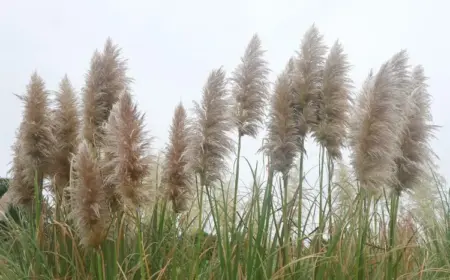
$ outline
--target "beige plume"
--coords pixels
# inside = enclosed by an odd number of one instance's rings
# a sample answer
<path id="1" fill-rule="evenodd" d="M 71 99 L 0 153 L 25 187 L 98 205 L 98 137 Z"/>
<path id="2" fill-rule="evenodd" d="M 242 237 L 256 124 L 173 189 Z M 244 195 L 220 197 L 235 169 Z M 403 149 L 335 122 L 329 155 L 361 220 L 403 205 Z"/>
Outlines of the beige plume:
<path id="1" fill-rule="evenodd" d="M 346 137 L 346 133 L 348 129 L 351 101 L 350 91 L 352 87 L 352 82 L 349 77 L 348 73 L 350 69 L 347 56 L 344 52 L 341 44 L 337 40 L 331 49 L 325 64 L 323 74 L 322 89 L 319 93 L 317 119 L 318 123 L 312 125 L 312 131 L 316 141 L 326 148 L 329 154 L 333 158 L 341 158 L 341 148 L 343 147 Z"/>
<path id="2" fill-rule="evenodd" d="M 312 25 L 304 35 L 301 44 L 300 50 L 295 60 L 295 70 L 292 76 L 294 90 L 297 96 L 294 100 L 294 106 L 296 111 L 298 131 L 301 138 L 305 137 L 309 130 L 309 124 L 313 123 L 317 123 L 316 115 L 317 107 L 316 103 L 322 86 L 323 72 L 325 61 L 325 56 L 327 48 L 323 41 L 323 35 L 320 34 L 316 26 Z"/>
<path id="3" fill-rule="evenodd" d="M 118 46 L 113 44 L 112 40 L 108 38 L 104 47 L 103 53 L 95 52 L 91 60 L 91 65 L 86 77 L 86 83 L 83 89 L 83 126 L 82 131 L 83 137 L 96 147 L 101 144 L 101 141 L 104 134 L 103 125 L 108 119 L 111 109 L 118 99 L 120 94 L 129 86 L 131 79 L 126 75 L 127 67 L 126 61 L 121 56 L 121 50 Z"/>
<path id="4" fill-rule="evenodd" d="M 406 51 L 401 51 L 393 56 L 389 61 L 383 64 L 376 75 L 369 75 L 358 98 L 352 118 L 351 144 L 352 148 L 352 163 L 357 179 L 364 188 L 377 189 L 383 187 L 396 185 L 396 161 L 401 155 L 400 145 L 402 134 L 402 129 L 406 123 L 406 117 L 403 107 L 409 86 L 408 57 Z"/>
<path id="5" fill-rule="evenodd" d="M 163 183 L 165 186 L 168 197 L 172 203 L 174 212 L 178 213 L 186 210 L 188 196 L 190 193 L 189 187 L 192 182 L 190 174 L 185 170 L 188 160 L 186 157 L 185 152 L 187 148 L 187 117 L 186 112 L 182 104 L 180 103 L 175 110 L 171 125 L 168 145 L 165 152 L 165 157 L 163 177 Z"/>
<path id="6" fill-rule="evenodd" d="M 80 126 L 80 122 L 78 108 L 78 104 L 73 86 L 66 75 L 65 75 L 60 83 L 58 92 L 56 98 L 56 108 L 52 113 L 53 132 L 56 141 L 54 153 L 52 156 L 53 160 L 51 171 L 51 173 L 54 177 L 54 183 L 57 193 L 60 197 L 63 195 L 63 191 L 69 182 L 70 178 L 71 164 L 71 160 L 78 147 L 78 140 Z"/>
<path id="7" fill-rule="evenodd" d="M 248 135 L 252 137 L 256 137 L 261 126 L 263 125 L 265 113 L 265 108 L 269 93 L 269 85 L 268 76 L 269 72 L 268 65 L 263 56 L 265 52 L 261 47 L 261 41 L 256 33 L 252 38 L 247 47 L 244 55 L 241 59 L 241 64 L 238 65 L 232 75 L 232 93 L 235 100 L 234 116 L 237 124 L 238 130 L 240 136 Z"/>
<path id="8" fill-rule="evenodd" d="M 144 115 L 139 113 L 137 106 L 133 101 L 130 93 L 126 90 L 120 97 L 119 101 L 113 106 L 108 122 L 105 126 L 105 132 L 104 151 L 107 156 L 107 161 L 103 161 L 102 166 L 103 170 L 108 170 L 112 172 L 105 178 L 108 185 L 115 186 L 115 190 L 122 200 L 133 209 L 146 202 L 149 197 L 149 188 L 144 183 L 144 179 L 150 172 L 149 168 L 151 163 L 149 154 L 150 138 L 147 138 L 147 133 L 144 129 Z"/>
<path id="9" fill-rule="evenodd" d="M 48 172 L 50 165 L 50 158 L 55 140 L 52 132 L 52 128 L 50 116 L 50 110 L 47 90 L 45 88 L 45 84 L 41 77 L 36 72 L 31 76 L 31 80 L 27 87 L 27 95 L 20 97 L 26 106 L 23 115 L 23 120 L 21 130 L 21 143 L 23 151 L 23 155 L 32 173 L 36 170 L 44 173 Z"/>
<path id="10" fill-rule="evenodd" d="M 109 219 L 109 214 L 108 207 L 106 203 L 106 198 L 102 184 L 102 178 L 100 172 L 100 168 L 96 157 L 92 152 L 92 148 L 86 140 L 83 140 L 78 147 L 78 151 L 74 159 L 74 180 L 69 189 L 71 202 L 71 216 L 74 221 L 80 237 L 82 245 L 86 247 L 98 247 L 107 235 L 107 230 Z"/>
<path id="11" fill-rule="evenodd" d="M 51 156 L 53 152 L 55 143 L 55 139 L 52 133 L 48 95 L 43 79 L 35 72 L 34 72 L 28 85 L 26 94 L 18 97 L 23 101 L 24 105 L 23 117 L 13 149 L 14 155 L 12 170 L 12 176 L 11 189 L 14 203 L 26 206 L 30 206 L 34 200 L 34 184 L 36 178 L 41 192 L 42 191 L 44 176 L 48 174 L 51 166 Z"/>
<path id="12" fill-rule="evenodd" d="M 208 77 L 206 84 L 203 89 L 202 99 L 201 103 L 194 102 L 194 117 L 190 122 L 189 126 L 188 145 L 186 152 L 186 157 L 190 160 L 186 166 L 186 170 L 192 170 L 200 175 L 201 186 L 210 186 L 212 182 L 219 180 L 223 174 L 222 172 L 226 169 L 226 161 L 229 154 L 234 148 L 232 140 L 228 134 L 233 126 L 230 116 L 230 99 L 226 87 L 225 74 L 224 69 L 220 68 L 211 72 Z"/>
<path id="13" fill-rule="evenodd" d="M 412 188 L 422 183 L 422 180 L 426 178 L 428 163 L 431 163 L 433 153 L 428 142 L 434 137 L 434 132 L 437 127 L 431 124 L 432 118 L 430 107 L 431 99 L 426 82 L 427 78 L 425 76 L 423 67 L 420 65 L 413 68 L 411 80 L 411 90 L 406 103 L 408 105 L 407 112 L 407 123 L 402 140 L 401 150 L 403 156 L 397 159 L 397 174 L 398 184 L 396 188 L 399 192 L 403 190 Z"/>
<path id="14" fill-rule="evenodd" d="M 276 171 L 283 173 L 286 176 L 291 168 L 298 150 L 298 141 L 299 136 L 297 123 L 295 119 L 295 113 L 293 105 L 293 96 L 291 90 L 291 84 L 289 74 L 291 65 L 289 62 L 285 70 L 279 75 L 275 84 L 274 92 L 272 99 L 270 114 L 270 120 L 268 126 L 268 142 L 263 146 L 263 150 L 270 156 L 272 168 Z"/>
<path id="15" fill-rule="evenodd" d="M 24 150 L 22 145 L 23 137 L 23 129 L 24 125 L 22 121 L 16 135 L 16 139 L 14 144 L 12 148 L 13 150 L 13 157 L 12 166 L 9 171 L 11 178 L 10 185 L 8 191 L 10 199 L 10 204 L 25 206 L 31 208 L 34 197 L 34 172 L 29 168 L 24 156 Z"/>

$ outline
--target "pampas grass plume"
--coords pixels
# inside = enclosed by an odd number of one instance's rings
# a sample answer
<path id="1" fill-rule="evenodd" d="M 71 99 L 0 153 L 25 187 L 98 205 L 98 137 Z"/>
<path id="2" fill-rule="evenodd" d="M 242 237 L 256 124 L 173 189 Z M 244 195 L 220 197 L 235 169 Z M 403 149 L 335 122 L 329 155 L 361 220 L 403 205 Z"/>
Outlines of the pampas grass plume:
<path id="1" fill-rule="evenodd" d="M 317 105 L 316 105 L 319 94 L 321 90 L 321 86 L 323 75 L 323 69 L 325 62 L 325 56 L 327 49 L 323 37 L 315 25 L 312 25 L 305 33 L 302 40 L 300 50 L 295 60 L 295 71 L 293 75 L 294 89 L 297 95 L 294 101 L 294 107 L 296 108 L 298 132 L 301 137 L 305 137 L 309 130 L 309 124 L 317 122 L 316 115 Z"/>
<path id="2" fill-rule="evenodd" d="M 407 53 L 403 50 L 393 56 L 390 60 L 383 64 L 376 75 L 369 75 L 358 98 L 352 120 L 351 142 L 352 150 L 352 164 L 358 181 L 363 187 L 374 190 L 384 187 L 391 187 L 396 185 L 396 160 L 402 156 L 400 145 L 403 127 L 405 127 L 406 119 L 404 104 L 410 81 L 407 62 L 408 58 Z"/>
<path id="3" fill-rule="evenodd" d="M 428 91 L 428 86 L 426 83 L 427 77 L 425 76 L 423 67 L 419 65 L 412 70 L 410 91 L 406 102 L 407 108 L 407 122 L 402 139 L 401 146 L 402 156 L 397 159 L 397 175 L 398 183 L 396 187 L 397 191 L 411 189 L 422 184 L 423 180 L 427 178 L 427 170 L 428 164 L 432 163 L 432 159 L 434 154 L 430 146 L 429 141 L 434 137 L 434 133 L 437 128 L 432 122 L 431 108 L 430 110 L 431 97 Z"/>
<path id="4" fill-rule="evenodd" d="M 185 169 L 188 161 L 185 154 L 187 146 L 187 117 L 186 112 L 182 104 L 180 103 L 175 110 L 170 131 L 169 140 L 169 144 L 166 148 L 163 177 L 163 183 L 165 186 L 168 197 L 172 203 L 174 212 L 177 213 L 186 210 L 188 197 L 190 193 L 191 176 L 189 174 Z"/>
<path id="5" fill-rule="evenodd" d="M 227 165 L 226 161 L 228 156 L 234 149 L 233 142 L 228 133 L 232 129 L 233 123 L 230 119 L 230 98 L 226 87 L 225 72 L 221 67 L 210 72 L 203 90 L 201 103 L 194 102 L 194 116 L 189 125 L 188 144 L 186 155 L 190 162 L 186 166 L 186 170 L 191 170 L 200 175 L 200 182 L 202 186 L 209 186 L 215 181 L 220 180 Z"/>
<path id="6" fill-rule="evenodd" d="M 24 108 L 23 117 L 17 135 L 16 141 L 13 147 L 13 165 L 10 171 L 12 173 L 11 188 L 12 203 L 28 207 L 32 206 L 34 199 L 34 184 L 36 178 L 41 191 L 42 191 L 44 177 L 49 171 L 51 167 L 51 156 L 54 149 L 55 139 L 52 133 L 48 95 L 43 79 L 34 71 L 27 87 L 27 94 L 18 96 L 24 104 Z"/>
<path id="7" fill-rule="evenodd" d="M 14 144 L 12 148 L 13 150 L 13 157 L 12 166 L 9 172 L 11 175 L 11 179 L 9 188 L 7 193 L 10 193 L 10 200 L 11 204 L 25 206 L 31 206 L 34 198 L 34 173 L 32 173 L 28 166 L 24 156 L 24 150 L 22 146 L 22 142 L 23 128 L 24 126 L 22 122 L 18 129 L 16 139 Z"/>
<path id="8" fill-rule="evenodd" d="M 53 132 L 56 141 L 54 154 L 52 155 L 53 161 L 51 172 L 54 177 L 54 186 L 60 196 L 63 194 L 63 190 L 68 184 L 70 179 L 71 161 L 73 154 L 75 154 L 78 147 L 80 123 L 78 108 L 78 104 L 73 86 L 67 76 L 66 74 L 61 81 L 59 86 L 59 90 L 56 97 L 56 108 L 52 114 Z"/>
<path id="9" fill-rule="evenodd" d="M 291 84 L 289 76 L 289 72 L 292 65 L 289 62 L 285 70 L 279 75 L 275 84 L 274 93 L 272 97 L 270 116 L 270 120 L 268 126 L 268 142 L 263 146 L 263 150 L 270 156 L 271 162 L 271 166 L 274 170 L 282 173 L 286 176 L 291 168 L 298 151 L 298 147 L 297 145 L 299 138 L 298 127 L 295 118 L 295 109 L 293 105 L 293 96 L 291 90 Z"/>
<path id="10" fill-rule="evenodd" d="M 145 115 L 140 113 L 129 92 L 125 91 L 120 97 L 119 101 L 115 104 L 110 114 L 108 122 L 105 126 L 105 133 L 104 152 L 108 155 L 107 160 L 103 162 L 102 168 L 111 171 L 106 180 L 109 185 L 115 186 L 115 190 L 122 200 L 127 205 L 133 208 L 138 207 L 149 198 L 149 190 L 144 183 L 145 176 L 148 176 L 151 162 L 149 153 L 150 141 L 144 128 L 145 125 L 144 120 Z"/>
<path id="11" fill-rule="evenodd" d="M 83 137 L 89 141 L 93 145 L 97 147 L 101 144 L 101 141 L 104 134 L 103 125 L 108 119 L 111 110 L 113 106 L 118 100 L 121 93 L 130 86 L 131 79 L 126 75 L 127 67 L 126 60 L 121 58 L 121 50 L 118 46 L 113 44 L 112 40 L 108 38 L 104 47 L 103 53 L 95 51 L 91 60 L 91 65 L 86 77 L 86 83 L 83 89 L 83 126 L 82 131 Z"/>
<path id="12" fill-rule="evenodd" d="M 23 101 L 25 105 L 25 109 L 23 115 L 23 120 L 21 130 L 21 136 L 20 140 L 24 158 L 27 163 L 28 168 L 31 168 L 30 173 L 34 173 L 36 169 L 38 173 L 44 173 L 48 172 L 50 165 L 50 158 L 55 141 L 54 137 L 52 133 L 52 128 L 50 116 L 50 110 L 47 90 L 45 88 L 45 84 L 42 78 L 35 71 L 31 77 L 30 82 L 27 87 L 27 94 L 20 97 Z"/>
<path id="13" fill-rule="evenodd" d="M 265 52 L 261 47 L 261 41 L 256 33 L 252 38 L 247 47 L 244 55 L 241 59 L 241 64 L 238 65 L 232 75 L 232 93 L 236 103 L 234 108 L 235 118 L 240 136 L 248 135 L 252 137 L 256 137 L 261 126 L 263 125 L 265 113 L 264 109 L 269 95 L 269 85 L 268 78 L 269 70 L 266 62 L 263 56 Z"/>
<path id="14" fill-rule="evenodd" d="M 344 54 L 342 46 L 337 40 L 332 47 L 326 61 L 323 73 L 322 89 L 319 95 L 318 104 L 318 123 L 313 126 L 312 131 L 316 141 L 326 148 L 331 158 L 341 158 L 341 150 L 344 144 L 346 137 L 346 133 L 348 129 L 351 101 L 350 91 L 352 87 L 352 82 L 348 76 L 350 68 L 346 54 Z"/>
<path id="15" fill-rule="evenodd" d="M 74 221 L 80 237 L 82 245 L 86 247 L 98 247 L 107 235 L 107 227 L 109 220 L 109 214 L 106 202 L 106 198 L 102 184 L 102 179 L 99 164 L 96 157 L 92 152 L 92 148 L 86 140 L 83 140 L 78 147 L 78 151 L 74 159 L 74 180 L 69 189 L 71 201 L 71 216 Z"/>

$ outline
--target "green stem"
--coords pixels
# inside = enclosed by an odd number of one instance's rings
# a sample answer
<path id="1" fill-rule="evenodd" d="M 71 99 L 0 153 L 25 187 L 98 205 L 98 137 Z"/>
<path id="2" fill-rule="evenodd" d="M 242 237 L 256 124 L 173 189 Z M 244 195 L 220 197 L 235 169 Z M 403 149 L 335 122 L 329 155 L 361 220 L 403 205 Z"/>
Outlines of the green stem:
<path id="1" fill-rule="evenodd" d="M 315 240 L 316 244 L 315 245 L 315 252 L 318 253 L 321 249 L 323 238 L 324 220 L 324 216 L 325 210 L 323 206 L 323 190 L 324 164 L 324 160 L 325 150 L 322 145 L 321 147 L 320 145 L 319 154 L 319 224 L 317 237 Z M 320 263 L 318 263 L 315 268 L 314 277 L 314 279 L 319 279 L 316 277 L 318 277 L 320 269 Z"/>
<path id="2" fill-rule="evenodd" d="M 331 241 L 332 233 L 332 213 L 333 215 L 332 206 L 332 181 L 334 170 L 333 161 L 330 155 L 330 154 L 327 155 L 328 179 L 328 201 L 327 199 L 329 218 L 329 238 Z"/>
<path id="3" fill-rule="evenodd" d="M 288 213 L 288 201 L 287 197 L 288 189 L 288 174 L 286 173 L 284 174 L 283 175 L 283 185 L 284 189 L 283 194 L 283 233 L 283 249 L 284 253 L 283 262 L 283 266 L 287 265 L 288 263 L 288 251 L 290 246 L 289 245 L 289 234 Z"/>
<path id="4" fill-rule="evenodd" d="M 199 222 L 198 221 L 199 231 L 203 231 L 202 215 L 203 209 L 203 186 L 201 183 L 199 187 L 198 186 L 199 194 L 199 202 L 198 200 L 199 206 L 199 214 L 198 216 Z M 203 181 L 202 179 L 201 181 Z"/>
<path id="5" fill-rule="evenodd" d="M 239 131 L 238 142 L 237 152 L 236 171 L 235 179 L 234 194 L 233 206 L 232 225 L 231 232 L 235 233 L 234 232 L 236 226 L 237 206 L 238 186 L 239 181 L 240 163 L 241 144 L 242 138 L 241 134 Z"/>
<path id="6" fill-rule="evenodd" d="M 138 228 L 138 246 L 141 259 L 140 271 L 141 273 L 141 279 L 146 279 L 146 256 L 145 256 L 143 240 L 141 222 L 141 217 L 138 209 L 136 209 L 136 220 Z"/>
<path id="7" fill-rule="evenodd" d="M 42 235 L 43 226 L 42 211 L 42 200 L 43 202 L 42 193 L 43 179 L 44 177 L 42 172 L 35 170 L 35 176 L 34 189 L 35 199 L 32 203 L 32 212 L 35 216 L 35 227 L 36 231 L 35 233 L 36 243 L 39 249 L 43 250 L 41 241 Z M 36 276 L 40 276 L 40 265 L 44 262 L 41 259 L 41 255 L 37 253 L 37 262 L 35 266 L 36 268 L 35 270 Z"/>
<path id="8" fill-rule="evenodd" d="M 302 222 L 302 211 L 303 207 L 302 203 L 303 199 L 303 187 L 302 189 L 303 183 L 303 174 L 304 148 L 304 139 L 301 140 L 301 145 L 302 149 L 300 155 L 299 171 L 298 196 L 298 207 L 297 228 L 298 232 L 297 241 L 297 245 L 298 257 L 302 256 L 301 255 L 302 249 L 302 241 L 303 237 L 301 228 Z"/>
<path id="9" fill-rule="evenodd" d="M 240 246 L 238 246 L 239 240 L 236 240 L 239 238 L 236 229 L 237 225 L 236 224 L 237 211 L 238 191 L 239 178 L 240 166 L 240 160 L 241 146 L 242 136 L 240 132 L 239 133 L 238 140 L 237 155 L 236 168 L 235 183 L 234 190 L 232 219 L 231 232 L 231 237 L 232 241 L 231 244 L 233 247 L 236 243 L 235 258 L 235 273 L 233 273 L 233 275 L 237 275 L 237 270 L 239 266 L 240 248 Z M 227 228 L 228 227 L 228 223 L 226 223 Z"/>
<path id="10" fill-rule="evenodd" d="M 257 251 L 253 257 L 254 263 L 253 267 L 257 267 L 255 278 L 258 279 L 262 279 L 263 275 L 262 260 L 264 260 L 266 252 L 265 249 L 267 245 L 267 240 L 269 233 L 269 226 L 270 214 L 269 210 L 272 206 L 272 196 L 273 178 L 274 172 L 271 166 L 270 159 L 269 161 L 269 167 L 267 183 L 265 191 L 264 198 L 262 206 L 261 213 L 258 218 L 258 227 L 256 239 L 255 244 Z"/>
<path id="11" fill-rule="evenodd" d="M 365 189 L 360 188 L 359 197 L 360 195 L 359 202 L 360 206 L 359 213 L 358 218 L 359 216 L 359 233 L 360 241 L 359 239 L 358 260 L 358 279 L 362 280 L 365 279 L 365 255 L 364 250 L 370 225 L 370 217 L 371 199 Z"/>
<path id="12" fill-rule="evenodd" d="M 324 214 L 325 210 L 323 206 L 323 187 L 324 167 L 324 162 L 325 150 L 322 146 L 320 149 L 319 158 L 319 176 L 320 181 L 319 186 L 319 234 L 321 235 L 323 234 L 324 222 Z"/>
<path id="13" fill-rule="evenodd" d="M 96 251 L 97 267 L 97 275 L 99 280 L 103 280 L 104 279 L 103 275 L 102 262 L 102 258 L 100 249 L 99 247 Z"/>
<path id="14" fill-rule="evenodd" d="M 397 270 L 394 267 L 394 260 L 395 254 L 394 250 L 395 242 L 395 232 L 397 220 L 397 216 L 399 200 L 399 194 L 395 191 L 391 197 L 390 215 L 389 228 L 389 253 L 387 271 L 387 278 L 385 279 L 396 279 Z"/>
<path id="15" fill-rule="evenodd" d="M 197 175 L 195 177 L 196 181 L 197 195 L 199 211 L 198 218 L 198 230 L 196 235 L 197 241 L 195 245 L 196 249 L 195 252 L 195 256 L 200 256 L 201 254 L 201 245 L 203 234 L 202 211 L 203 213 L 203 185 L 205 181 L 204 179 L 205 175 L 201 173 L 199 174 L 200 178 L 200 185 L 199 187 Z M 192 278 L 190 279 L 196 279 L 198 270 L 200 265 L 200 258 L 197 258 L 196 262 L 195 263 L 194 270 L 191 276 Z"/>

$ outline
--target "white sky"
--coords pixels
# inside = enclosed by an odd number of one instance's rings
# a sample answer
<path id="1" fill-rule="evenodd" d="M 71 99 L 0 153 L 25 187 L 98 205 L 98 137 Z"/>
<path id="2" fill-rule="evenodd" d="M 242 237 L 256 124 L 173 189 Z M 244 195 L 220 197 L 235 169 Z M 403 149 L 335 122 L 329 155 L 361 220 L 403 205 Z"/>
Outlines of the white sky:
<path id="1" fill-rule="evenodd" d="M 92 53 L 97 48 L 101 50 L 108 35 L 122 47 L 124 56 L 129 59 L 129 73 L 135 80 L 133 88 L 140 109 L 146 113 L 148 129 L 156 138 L 155 147 L 160 148 L 166 141 L 174 107 L 181 99 L 187 108 L 192 106 L 192 100 L 199 100 L 202 87 L 210 70 L 223 65 L 229 74 L 237 64 L 251 36 L 256 32 L 260 35 L 274 77 L 285 65 L 288 59 L 298 48 L 304 32 L 315 22 L 330 47 L 337 38 L 342 42 L 353 66 L 352 76 L 358 89 L 371 67 L 377 69 L 381 63 L 403 48 L 407 48 L 413 64 L 421 63 L 425 68 L 433 98 L 432 110 L 436 124 L 443 126 L 437 135 L 438 139 L 432 143 L 441 160 L 441 169 L 448 179 L 450 163 L 450 156 L 445 143 L 450 142 L 449 117 L 449 103 L 446 98 L 450 79 L 450 39 L 445 35 L 450 24 L 448 13 L 450 3 L 445 1 L 391 0 L 374 1 L 328 0 L 315 1 L 273 0 L 247 0 L 209 1 L 205 0 L 173 1 L 86 1 L 49 1 L 0 0 L 0 35 L 1 41 L 0 64 L 0 91 L 2 98 L 0 113 L 3 135 L 0 139 L 0 176 L 5 176 L 11 160 L 11 147 L 21 116 L 21 103 L 12 93 L 23 93 L 32 71 L 36 70 L 45 80 L 49 89 L 56 89 L 61 78 L 66 72 L 76 88 L 81 90 Z M 252 140 L 246 138 L 243 145 L 243 155 L 249 158 L 253 164 L 256 160 L 255 153 L 262 139 Z M 309 166 L 316 165 L 316 151 L 311 151 Z"/>

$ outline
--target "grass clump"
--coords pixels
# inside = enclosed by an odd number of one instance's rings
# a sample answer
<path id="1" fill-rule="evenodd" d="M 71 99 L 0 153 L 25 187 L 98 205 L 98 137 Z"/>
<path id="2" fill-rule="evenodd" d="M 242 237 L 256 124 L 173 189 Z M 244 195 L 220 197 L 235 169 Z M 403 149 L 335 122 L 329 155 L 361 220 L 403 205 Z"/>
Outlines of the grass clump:
<path id="1" fill-rule="evenodd" d="M 422 66 L 409 67 L 406 49 L 396 53 L 375 72 L 371 71 L 358 93 L 354 96 L 349 63 L 342 44 L 337 40 L 329 50 L 317 27 L 313 25 L 305 32 L 298 53 L 292 56 L 271 87 L 268 79 L 269 67 L 263 56 L 262 42 L 256 34 L 252 37 L 239 64 L 229 77 L 221 66 L 211 71 L 202 90 L 202 100 L 194 103 L 191 113 L 180 103 L 175 107 L 168 143 L 162 157 L 150 150 L 152 138 L 145 129 L 145 118 L 134 101 L 126 64 L 119 47 L 108 38 L 102 52 L 94 51 L 79 104 L 76 93 L 67 76 L 63 78 L 53 104 L 41 76 L 34 72 L 22 99 L 25 105 L 13 150 L 12 168 L 0 200 L 2 223 L 0 231 L 0 279 L 359 279 L 448 279 L 450 271 L 450 196 L 445 182 L 438 174 L 434 155 L 429 145 L 436 127 L 432 122 L 425 72 Z M 260 149 L 263 168 L 240 157 L 243 136 L 256 137 L 264 125 L 268 132 Z M 316 184 L 311 185 L 304 164 L 308 154 L 305 143 L 311 138 L 319 149 Z M 247 186 L 239 186 L 239 176 L 245 170 L 250 172 L 253 181 Z M 232 151 L 237 151 L 235 168 L 229 168 Z M 247 191 L 248 195 L 238 198 L 238 190 Z M 346 150 L 350 160 L 346 162 Z"/>

